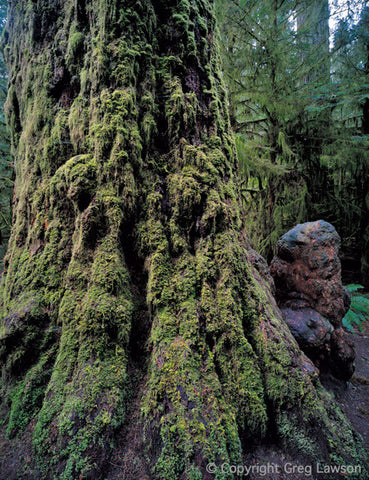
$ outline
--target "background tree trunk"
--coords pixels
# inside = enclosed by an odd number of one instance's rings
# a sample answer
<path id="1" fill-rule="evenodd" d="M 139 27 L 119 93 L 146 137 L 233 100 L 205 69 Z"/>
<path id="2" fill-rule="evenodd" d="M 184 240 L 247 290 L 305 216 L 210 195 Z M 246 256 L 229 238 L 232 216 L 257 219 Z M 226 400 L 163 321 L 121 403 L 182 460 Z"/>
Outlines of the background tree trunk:
<path id="1" fill-rule="evenodd" d="M 295 457 L 356 464 L 364 458 L 363 451 L 332 398 L 322 389 L 312 364 L 301 352 L 282 320 L 265 280 L 252 265 L 253 257 L 262 268 L 264 264 L 249 249 L 239 205 L 234 148 L 230 131 L 226 97 L 221 78 L 211 4 L 206 0 L 127 2 L 101 0 L 56 2 L 16 0 L 10 6 L 4 48 L 9 74 L 8 116 L 11 127 L 17 174 L 14 223 L 2 281 L 2 318 L 0 340 L 2 419 L 9 441 L 20 433 L 20 446 L 32 442 L 37 461 L 32 467 L 33 478 L 119 478 L 110 463 L 118 452 L 125 478 L 191 479 L 214 478 L 205 468 L 207 462 L 238 464 L 259 442 L 273 442 Z M 216 479 L 234 478 L 231 473 L 218 471 Z"/>
<path id="2" fill-rule="evenodd" d="M 363 212 L 360 231 L 362 232 L 361 239 L 361 250 L 362 254 L 361 261 L 361 267 L 362 281 L 364 285 L 369 286 L 369 225 L 367 220 L 369 211 L 369 179 L 367 175 L 364 181 L 364 187 L 365 195 L 363 205 Z M 362 106 L 362 134 L 369 135 L 369 100 L 367 97 Z M 369 79 L 369 42 L 368 38 L 365 34 L 361 36 L 365 46 L 367 55 L 366 60 L 365 69 L 366 79 Z M 362 31 L 366 33 L 369 22 L 369 11 L 368 7 L 362 11 Z"/>
<path id="3" fill-rule="evenodd" d="M 308 67 L 308 71 L 303 81 L 304 85 L 315 82 L 324 83 L 328 83 L 330 76 L 329 36 L 329 4 L 328 0 L 304 0 L 298 3 L 297 12 L 297 30 L 300 36 L 301 57 L 305 60 Z M 312 63 L 312 59 L 317 60 Z"/>

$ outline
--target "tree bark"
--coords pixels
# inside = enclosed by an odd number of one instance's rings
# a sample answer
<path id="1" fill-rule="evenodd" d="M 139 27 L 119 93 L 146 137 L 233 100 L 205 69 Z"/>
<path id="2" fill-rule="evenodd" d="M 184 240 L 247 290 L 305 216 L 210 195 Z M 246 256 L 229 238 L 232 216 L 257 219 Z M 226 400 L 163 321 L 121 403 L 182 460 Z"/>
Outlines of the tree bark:
<path id="1" fill-rule="evenodd" d="M 108 478 L 187 479 L 234 478 L 232 474 L 219 468 L 216 475 L 206 471 L 207 462 L 241 464 L 253 447 L 261 442 L 277 444 L 292 456 L 313 460 L 358 463 L 364 460 L 362 448 L 334 401 L 322 388 L 311 362 L 303 355 L 282 320 L 266 281 L 253 264 L 264 265 L 249 247 L 239 203 L 236 162 L 219 62 L 211 3 L 206 0 L 155 0 L 142 2 L 107 0 L 74 1 L 14 0 L 10 6 L 3 48 L 9 71 L 8 114 L 16 163 L 15 217 L 1 286 L 2 312 L 0 339 L 2 427 L 10 445 L 32 445 L 34 453 L 30 477 L 39 479 Z"/>
<path id="2" fill-rule="evenodd" d="M 300 37 L 301 47 L 301 55 L 308 68 L 308 72 L 303 80 L 303 84 L 307 84 L 316 82 L 325 84 L 330 82 L 329 34 L 329 4 L 328 0 L 304 0 L 298 4 L 297 27 L 297 31 Z"/>
<path id="3" fill-rule="evenodd" d="M 369 210 L 369 181 L 368 174 L 364 180 L 364 200 L 362 209 L 361 226 L 362 237 L 361 238 L 361 266 L 362 282 L 365 286 L 369 286 L 369 226 L 367 221 Z M 369 134 L 369 99 L 366 98 L 362 106 L 362 132 L 365 136 Z M 365 70 L 366 78 L 369 78 L 369 42 L 365 34 L 360 34 L 364 43 L 365 49 L 367 54 L 365 66 Z M 361 19 L 362 24 L 361 28 L 363 32 L 366 32 L 369 21 L 369 10 L 367 6 L 362 12 Z"/>

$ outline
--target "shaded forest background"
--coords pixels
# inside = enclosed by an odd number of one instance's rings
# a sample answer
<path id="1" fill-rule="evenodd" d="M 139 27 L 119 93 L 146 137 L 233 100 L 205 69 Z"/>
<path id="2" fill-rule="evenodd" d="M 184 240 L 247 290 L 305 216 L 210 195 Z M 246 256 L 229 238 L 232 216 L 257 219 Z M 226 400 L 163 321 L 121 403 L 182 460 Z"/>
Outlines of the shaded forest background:
<path id="1" fill-rule="evenodd" d="M 239 160 L 243 175 L 243 199 L 249 211 L 250 232 L 254 245 L 270 261 L 277 239 L 296 223 L 323 218 L 334 225 L 342 237 L 345 258 L 361 272 L 363 284 L 369 285 L 368 257 L 369 159 L 369 78 L 369 8 L 366 2 L 342 2 L 328 4 L 327 0 L 286 1 L 282 0 L 218 1 L 225 74 L 230 94 L 234 130 L 236 134 Z"/>
<path id="2" fill-rule="evenodd" d="M 369 286 L 369 229 L 368 225 L 369 197 L 369 7 L 366 1 L 350 0 L 329 5 L 327 0 L 216 0 L 225 81 L 228 87 L 231 115 L 243 185 L 242 198 L 248 212 L 249 231 L 253 245 L 268 261 L 272 258 L 275 245 L 279 237 L 296 223 L 323 218 L 335 226 L 343 241 L 343 265 L 347 282 L 358 281 Z M 10 232 L 13 172 L 9 141 L 4 115 L 7 86 L 7 73 L 1 58 L 0 63 L 0 269 Z M 0 25 L 5 25 L 7 2 L 2 0 L 0 4 Z M 345 271 L 347 267 L 356 269 L 353 277 Z"/>

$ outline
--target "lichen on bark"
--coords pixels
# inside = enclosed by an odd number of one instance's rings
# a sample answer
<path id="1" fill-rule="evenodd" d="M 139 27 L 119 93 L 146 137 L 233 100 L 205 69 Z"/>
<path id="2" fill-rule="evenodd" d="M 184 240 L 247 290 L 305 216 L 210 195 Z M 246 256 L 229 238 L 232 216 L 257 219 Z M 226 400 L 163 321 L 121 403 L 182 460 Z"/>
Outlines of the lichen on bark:
<path id="1" fill-rule="evenodd" d="M 8 113 L 16 162 L 15 219 L 1 286 L 2 319 L 0 336 L 2 422 L 10 438 L 30 428 L 36 461 L 34 478 L 104 478 L 112 451 L 120 448 L 115 437 L 127 424 L 133 398 L 141 413 L 138 431 L 144 449 L 130 463 L 143 462 L 154 479 L 232 478 L 232 474 L 219 471 L 215 477 L 205 472 L 207 462 L 239 464 L 252 446 L 269 438 L 296 456 L 339 462 L 364 460 L 362 448 L 332 399 L 322 388 L 309 360 L 303 355 L 284 324 L 268 287 L 253 265 L 238 194 L 237 167 L 220 69 L 212 4 L 207 0 L 124 2 L 101 0 L 56 2 L 16 0 L 10 6 L 4 46 L 9 75 Z"/>

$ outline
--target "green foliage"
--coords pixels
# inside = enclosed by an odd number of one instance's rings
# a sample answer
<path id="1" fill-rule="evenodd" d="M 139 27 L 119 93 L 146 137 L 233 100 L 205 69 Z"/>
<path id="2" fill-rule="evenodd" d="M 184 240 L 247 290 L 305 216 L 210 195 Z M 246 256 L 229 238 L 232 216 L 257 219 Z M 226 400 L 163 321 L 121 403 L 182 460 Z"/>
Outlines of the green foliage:
<path id="1" fill-rule="evenodd" d="M 264 255 L 270 260 L 278 237 L 295 224 L 306 220 L 311 215 L 312 189 L 326 184 L 324 176 L 320 179 L 317 173 L 317 158 L 322 144 L 312 139 L 315 130 L 321 132 L 326 121 L 325 117 L 311 112 L 311 99 L 320 96 L 327 77 L 328 47 L 327 18 L 325 14 L 327 2 L 276 2 L 272 0 L 237 0 L 230 2 L 218 0 L 216 4 L 221 25 L 221 44 L 226 77 L 231 103 L 232 125 L 237 135 L 236 141 L 238 156 L 243 174 L 243 199 L 247 210 L 252 243 Z M 306 148 L 307 142 L 314 143 L 313 148 Z"/>
<path id="2" fill-rule="evenodd" d="M 351 303 L 349 311 L 347 312 L 342 321 L 343 326 L 349 331 L 353 333 L 355 327 L 363 331 L 363 323 L 369 321 L 369 297 L 357 294 L 358 290 L 365 288 L 361 285 L 357 284 L 349 284 L 346 288 L 353 294 L 351 298 Z"/>
<path id="3" fill-rule="evenodd" d="M 237 134 L 236 142 L 238 157 L 243 177 L 243 201 L 247 210 L 252 243 L 265 256 L 270 260 L 278 237 L 295 224 L 304 221 L 323 218 L 332 223 L 341 235 L 344 248 L 356 248 L 361 254 L 363 282 L 369 283 L 369 230 L 367 223 L 369 212 L 369 157 L 368 30 L 369 12 L 367 2 L 350 1 L 346 16 L 342 14 L 334 33 L 334 48 L 329 49 L 328 2 L 324 0 L 307 0 L 296 2 L 285 2 L 245 0 L 216 0 L 217 12 L 220 23 L 222 53 L 226 79 L 230 97 L 232 127 Z"/>
<path id="4" fill-rule="evenodd" d="M 236 136 L 237 155 L 241 172 L 241 193 L 244 206 L 248 213 L 246 222 L 247 222 L 250 239 L 253 245 L 261 254 L 269 259 L 279 238 L 295 224 L 303 222 L 306 217 L 306 213 L 308 197 L 307 185 L 302 172 L 297 169 L 292 161 L 280 161 L 273 163 L 270 157 L 270 148 L 261 145 L 259 141 L 251 139 L 239 132 Z M 280 132 L 280 143 L 283 157 L 288 159 L 292 156 L 289 148 L 281 139 L 284 135 Z"/>

